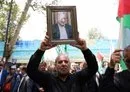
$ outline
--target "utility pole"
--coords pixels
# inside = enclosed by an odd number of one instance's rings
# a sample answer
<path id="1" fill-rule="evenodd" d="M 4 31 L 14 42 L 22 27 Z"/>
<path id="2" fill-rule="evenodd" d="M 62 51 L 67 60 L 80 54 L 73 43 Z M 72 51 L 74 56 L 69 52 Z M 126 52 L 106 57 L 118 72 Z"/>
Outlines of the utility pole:
<path id="1" fill-rule="evenodd" d="M 9 44 L 8 39 L 8 34 L 10 22 L 11 15 L 12 9 L 13 0 L 11 0 L 10 5 L 10 9 L 8 15 L 7 25 L 5 37 L 5 43 L 4 47 L 3 58 L 5 62 L 6 65 L 7 59 L 8 48 Z"/>

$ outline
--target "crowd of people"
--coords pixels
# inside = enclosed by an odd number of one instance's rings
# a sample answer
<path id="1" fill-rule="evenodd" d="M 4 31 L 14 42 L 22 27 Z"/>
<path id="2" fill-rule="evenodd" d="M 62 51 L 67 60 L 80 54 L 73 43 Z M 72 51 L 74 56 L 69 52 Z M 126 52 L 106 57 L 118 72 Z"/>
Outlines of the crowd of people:
<path id="1" fill-rule="evenodd" d="M 98 66 L 97 61 L 95 56 L 87 46 L 86 40 L 78 38 L 77 43 L 69 44 L 79 49 L 80 49 L 84 57 L 85 61 L 81 63 L 78 66 L 76 63 L 72 63 L 71 60 L 68 55 L 64 53 L 60 54 L 57 56 L 53 65 L 47 65 L 46 61 L 41 62 L 42 60 L 41 61 L 42 56 L 44 56 L 45 51 L 50 49 L 56 46 L 56 44 L 51 44 L 51 43 L 48 36 L 45 36 L 45 39 L 42 41 L 40 46 L 36 51 L 30 58 L 29 63 L 26 65 L 22 65 L 18 67 L 14 66 L 16 65 L 9 66 L 8 70 L 4 68 L 4 62 L 0 60 L 0 92 L 130 92 L 130 45 L 126 47 L 126 48 L 122 50 L 118 49 L 116 50 L 111 54 L 110 61 L 105 69 L 104 73 L 101 74 L 98 70 Z M 117 72 L 116 66 L 120 61 L 122 57 L 127 67 L 127 70 L 122 70 L 124 71 Z"/>

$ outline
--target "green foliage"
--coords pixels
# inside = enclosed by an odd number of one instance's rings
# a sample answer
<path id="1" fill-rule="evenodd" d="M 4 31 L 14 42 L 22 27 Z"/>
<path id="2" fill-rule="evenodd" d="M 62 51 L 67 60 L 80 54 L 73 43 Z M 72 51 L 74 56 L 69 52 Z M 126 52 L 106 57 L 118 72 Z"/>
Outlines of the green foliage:
<path id="1" fill-rule="evenodd" d="M 88 33 L 88 37 L 90 40 L 95 39 L 100 39 L 105 37 L 99 32 L 97 28 L 91 28 Z"/>
<path id="2" fill-rule="evenodd" d="M 52 0 L 52 3 L 48 3 L 48 0 L 47 1 L 43 0 L 41 0 L 41 2 L 38 1 L 40 0 L 27 0 L 26 4 L 25 5 L 24 9 L 21 13 L 18 6 L 15 2 L 13 2 L 12 6 L 12 10 L 11 14 L 10 23 L 8 27 L 9 31 L 8 29 L 8 44 L 5 45 L 3 57 L 7 57 L 6 58 L 7 61 L 10 57 L 13 51 L 14 46 L 16 42 L 19 38 L 19 34 L 22 26 L 27 20 L 29 18 L 29 14 L 28 16 L 27 13 L 29 9 L 30 6 L 33 7 L 33 3 L 32 1 L 36 2 L 35 3 L 35 8 L 37 11 L 40 10 L 43 12 L 45 12 L 46 9 L 45 8 L 46 5 L 53 5 L 59 0 Z M 5 35 L 7 27 L 8 14 L 10 9 L 10 2 L 8 0 L 4 0 L 2 1 L 0 0 L 0 15 L 1 15 L 0 18 L 0 40 L 5 40 Z M 16 0 L 12 0 L 14 1 L 15 1 Z M 43 2 L 45 3 L 40 3 Z"/>
<path id="3" fill-rule="evenodd" d="M 1 0 L 0 3 L 1 8 L 0 9 L 0 40 L 4 41 L 5 39 L 5 34 L 6 36 L 5 32 L 6 34 L 7 24 L 9 14 L 10 6 L 10 2 L 7 0 L 2 0 L 4 1 Z M 8 30 L 8 40 L 10 41 L 13 36 L 14 36 L 16 28 L 17 25 L 20 17 L 21 12 L 18 6 L 14 1 L 12 4 L 12 8 L 11 13 L 10 22 Z M 24 22 L 29 18 L 27 17 L 24 19 L 23 20 Z"/>
<path id="4" fill-rule="evenodd" d="M 5 30 L 6 18 L 5 10 L 7 10 L 7 7 L 4 6 L 5 4 L 4 5 L 5 1 L 4 0 L 0 0 L 0 39 L 3 40 L 4 38 L 5 32 L 2 30 Z M 3 8 L 4 7 L 6 8 Z"/>
<path id="5" fill-rule="evenodd" d="M 89 46 L 94 45 L 96 40 L 98 39 L 102 39 L 106 38 L 102 35 L 103 34 L 99 32 L 97 28 L 90 28 L 92 29 L 88 30 L 88 37 L 87 41 Z"/>
<path id="6" fill-rule="evenodd" d="M 8 15 L 10 8 L 10 0 L 0 0 L 0 40 L 4 41 L 5 39 L 5 35 L 7 27 Z M 21 14 L 21 12 L 18 6 L 15 2 L 13 2 L 12 7 L 12 9 L 10 21 L 8 33 L 8 39 L 10 42 L 10 39 L 14 36 L 16 28 L 19 22 Z M 29 6 L 31 6 L 33 10 L 41 12 L 44 14 L 45 14 L 46 8 L 46 6 L 51 5 L 56 5 L 58 4 L 58 0 L 52 0 L 49 2 L 44 0 L 42 1 L 33 0 L 32 4 Z M 22 21 L 24 21 L 22 25 L 25 23 L 30 16 L 28 14 L 27 16 L 23 16 Z M 14 1 L 16 0 L 12 0 Z"/>
<path id="7" fill-rule="evenodd" d="M 31 3 L 31 7 L 34 11 L 43 12 L 41 13 L 45 14 L 46 8 L 46 6 L 57 5 L 58 5 L 59 0 L 52 0 L 48 1 L 42 0 L 37 1 L 39 0 L 34 0 L 32 4 Z"/>

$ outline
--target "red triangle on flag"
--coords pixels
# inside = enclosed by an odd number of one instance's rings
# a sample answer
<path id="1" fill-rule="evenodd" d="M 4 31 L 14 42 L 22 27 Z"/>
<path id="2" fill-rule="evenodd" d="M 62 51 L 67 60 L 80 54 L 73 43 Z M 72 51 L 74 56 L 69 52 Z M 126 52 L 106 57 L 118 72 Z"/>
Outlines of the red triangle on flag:
<path id="1" fill-rule="evenodd" d="M 130 14 L 130 0 L 119 0 L 118 15 L 118 17 L 122 17 L 126 14 Z"/>

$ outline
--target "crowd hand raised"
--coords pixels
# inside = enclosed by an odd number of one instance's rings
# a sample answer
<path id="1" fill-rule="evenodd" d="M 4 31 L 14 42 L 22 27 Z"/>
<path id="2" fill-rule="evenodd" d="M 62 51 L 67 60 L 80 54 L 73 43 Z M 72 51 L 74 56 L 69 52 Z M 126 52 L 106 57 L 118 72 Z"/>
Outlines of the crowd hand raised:
<path id="1" fill-rule="evenodd" d="M 44 40 L 42 41 L 39 49 L 43 51 L 50 49 L 55 46 L 57 45 L 53 44 L 49 41 L 49 37 L 46 35 Z"/>
<path id="2" fill-rule="evenodd" d="M 111 55 L 109 66 L 110 68 L 114 68 L 116 63 L 119 63 L 121 59 L 121 53 L 119 53 L 123 50 L 120 49 L 118 49 L 114 51 Z"/>
<path id="3" fill-rule="evenodd" d="M 86 45 L 86 41 L 83 39 L 79 38 L 76 43 L 69 44 L 71 45 L 78 48 L 82 50 L 84 50 L 88 49 Z"/>

